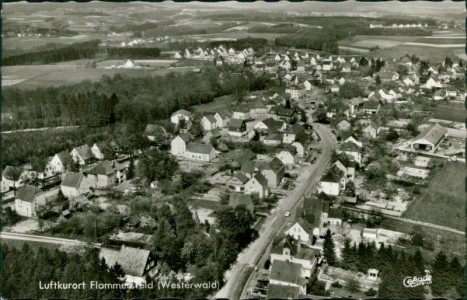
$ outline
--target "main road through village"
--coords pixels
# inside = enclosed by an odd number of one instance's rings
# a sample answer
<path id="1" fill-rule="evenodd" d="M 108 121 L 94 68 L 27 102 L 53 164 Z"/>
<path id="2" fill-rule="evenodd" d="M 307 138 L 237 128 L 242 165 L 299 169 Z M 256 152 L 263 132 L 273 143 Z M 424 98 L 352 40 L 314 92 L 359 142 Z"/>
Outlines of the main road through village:
<path id="1" fill-rule="evenodd" d="M 271 243 L 274 237 L 282 231 L 292 215 L 288 218 L 284 216 L 286 211 L 294 211 L 297 207 L 303 203 L 304 196 L 309 196 L 313 191 L 320 178 L 325 171 L 329 163 L 336 144 L 335 138 L 331 133 L 329 128 L 315 123 L 314 129 L 321 139 L 321 153 L 313 165 L 310 165 L 307 169 L 306 173 L 299 177 L 305 177 L 288 196 L 280 201 L 273 214 L 270 215 L 260 231 L 259 237 L 240 253 L 237 261 L 225 275 L 226 281 L 225 286 L 215 294 L 214 298 L 228 298 L 234 300 L 239 300 L 247 280 L 253 270 Z"/>

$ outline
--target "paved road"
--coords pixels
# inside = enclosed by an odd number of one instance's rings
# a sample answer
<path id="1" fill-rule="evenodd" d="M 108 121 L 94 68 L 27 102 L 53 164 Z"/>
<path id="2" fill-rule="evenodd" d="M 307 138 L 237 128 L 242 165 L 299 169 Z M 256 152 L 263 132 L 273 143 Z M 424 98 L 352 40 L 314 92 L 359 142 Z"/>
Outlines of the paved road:
<path id="1" fill-rule="evenodd" d="M 18 130 L 4 131 L 0 132 L 3 134 L 16 133 L 23 132 L 42 131 L 54 129 L 68 129 L 77 128 L 80 126 L 58 126 L 56 127 L 50 127 L 34 128 L 22 129 Z"/>
<path id="2" fill-rule="evenodd" d="M 7 239 L 27 241 L 34 242 L 39 242 L 55 244 L 68 245 L 80 245 L 85 246 L 90 244 L 77 240 L 73 240 L 69 239 L 59 238 L 44 236 L 25 234 L 5 232 L 0 232 L 0 239 Z M 99 248 L 101 245 L 97 243 L 91 245 Z"/>
<path id="3" fill-rule="evenodd" d="M 321 139 L 322 143 L 321 154 L 315 163 L 309 167 L 302 176 L 305 176 L 302 181 L 287 198 L 282 199 L 275 211 L 268 219 L 265 223 L 258 239 L 251 243 L 250 246 L 240 253 L 236 263 L 232 267 L 225 275 L 226 283 L 222 289 L 217 292 L 214 298 L 219 298 L 240 299 L 243 288 L 243 286 L 239 287 L 239 284 L 244 285 L 246 282 L 238 282 L 242 275 L 248 277 L 253 269 L 258 263 L 264 253 L 272 242 L 273 238 L 282 231 L 291 219 L 284 217 L 285 211 L 293 211 L 303 202 L 303 196 L 308 196 L 314 189 L 320 177 L 325 171 L 329 164 L 332 152 L 335 146 L 335 141 L 330 131 L 327 127 L 318 124 L 314 126 Z"/>

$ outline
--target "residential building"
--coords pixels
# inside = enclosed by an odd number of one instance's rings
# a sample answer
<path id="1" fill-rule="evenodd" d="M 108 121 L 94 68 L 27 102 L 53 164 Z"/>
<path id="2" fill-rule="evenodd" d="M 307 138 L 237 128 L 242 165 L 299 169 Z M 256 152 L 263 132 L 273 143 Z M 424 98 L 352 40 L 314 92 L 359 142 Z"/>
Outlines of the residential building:
<path id="1" fill-rule="evenodd" d="M 373 123 L 372 123 L 368 125 L 362 130 L 363 134 L 366 138 L 373 139 L 377 138 L 378 136 L 378 127 Z"/>
<path id="2" fill-rule="evenodd" d="M 379 111 L 380 107 L 380 103 L 376 101 L 370 101 L 372 100 L 364 102 L 362 107 L 361 110 L 363 113 L 368 115 L 377 114 Z"/>
<path id="3" fill-rule="evenodd" d="M 301 276 L 302 272 L 302 265 L 296 263 L 285 261 L 275 260 L 272 264 L 269 279 L 269 284 L 277 285 L 299 287 L 299 295 L 306 295 L 306 280 Z"/>
<path id="4" fill-rule="evenodd" d="M 214 148 L 211 144 L 191 143 L 190 142 L 187 146 L 186 151 L 186 158 L 194 161 L 198 161 L 209 162 L 215 158 L 216 158 L 216 152 Z"/>
<path id="5" fill-rule="evenodd" d="M 229 123 L 228 129 L 228 133 L 230 136 L 237 137 L 241 137 L 245 135 L 246 133 L 246 124 L 244 120 L 242 119 L 238 119 L 232 118 Z"/>
<path id="6" fill-rule="evenodd" d="M 104 160 L 98 164 L 93 168 L 89 171 L 85 173 L 89 181 L 91 187 L 103 188 L 113 186 L 121 183 L 126 180 L 126 171 L 127 167 L 115 161 Z"/>
<path id="7" fill-rule="evenodd" d="M 293 168 L 297 163 L 298 159 L 297 157 L 297 153 L 294 147 L 290 147 L 286 148 L 276 149 L 276 156 L 285 166 L 289 168 Z"/>
<path id="8" fill-rule="evenodd" d="M 31 218 L 37 218 L 37 212 L 39 208 L 45 206 L 47 202 L 45 195 L 40 189 L 34 186 L 30 185 L 22 185 L 17 191 L 15 197 L 15 210 L 18 215 Z"/>
<path id="9" fill-rule="evenodd" d="M 7 166 L 6 166 L 2 173 L 2 184 L 5 188 L 3 189 L 9 189 L 14 188 L 12 189 L 18 188 L 23 185 L 23 179 L 21 175 L 22 173 L 22 169 L 17 167 Z"/>
<path id="10" fill-rule="evenodd" d="M 91 151 L 94 157 L 99 160 L 103 160 L 105 157 L 106 147 L 109 149 L 111 149 L 109 145 L 108 147 L 104 142 L 97 142 L 99 143 L 94 143 L 92 147 L 91 146 Z"/>
<path id="11" fill-rule="evenodd" d="M 213 115 L 206 115 L 201 118 L 201 125 L 204 131 L 209 131 L 217 128 L 217 122 L 216 117 L 215 119 Z"/>
<path id="12" fill-rule="evenodd" d="M 83 173 L 67 172 L 64 177 L 60 185 L 60 189 L 64 196 L 68 198 L 73 198 L 78 197 L 83 194 L 90 191 L 91 184 L 87 178 Z"/>
<path id="13" fill-rule="evenodd" d="M 191 138 L 188 134 L 184 134 L 182 133 L 178 135 L 171 141 L 171 154 L 175 156 L 180 156 L 185 157 L 186 155 L 187 147 L 187 143 L 191 142 Z"/>
<path id="14" fill-rule="evenodd" d="M 101 248 L 99 255 L 100 260 L 103 258 L 108 266 L 112 267 L 117 264 L 121 266 L 125 275 L 125 282 L 128 284 L 142 284 L 146 283 L 146 276 L 155 266 L 155 258 L 149 250 L 135 248 L 122 245 L 120 249 L 116 250 L 111 248 Z"/>
<path id="15" fill-rule="evenodd" d="M 324 175 L 320 178 L 318 189 L 318 193 L 324 192 L 327 195 L 334 196 L 338 196 L 341 191 L 345 190 L 346 182 L 346 178 L 344 172 L 337 168 L 333 167 Z"/>
<path id="16" fill-rule="evenodd" d="M 358 146 L 357 144 L 350 142 L 344 142 L 339 148 L 337 152 L 340 153 L 344 153 L 349 156 L 353 158 L 353 159 L 357 164 L 361 165 L 362 159 L 362 151 Z"/>
<path id="17" fill-rule="evenodd" d="M 74 162 L 80 165 L 85 165 L 90 162 L 93 158 L 93 155 L 89 146 L 85 144 L 85 145 L 80 146 L 73 148 L 70 154 Z"/>
<path id="18" fill-rule="evenodd" d="M 50 158 L 46 165 L 45 172 L 48 176 L 55 174 L 60 174 L 65 173 L 65 172 L 68 166 L 69 168 L 73 162 L 73 160 L 71 156 L 68 152 L 64 151 L 54 155 L 52 158 Z"/>
<path id="19" fill-rule="evenodd" d="M 286 129 L 287 125 L 284 121 L 276 120 L 272 118 L 267 118 L 255 124 L 254 129 L 259 131 L 262 132 L 269 132 L 282 131 Z"/>
<path id="20" fill-rule="evenodd" d="M 282 143 L 284 134 L 283 133 L 275 132 L 270 132 L 272 133 L 267 133 L 269 134 L 260 138 L 260 139 L 263 144 L 270 146 L 277 146 L 281 144 Z"/>
<path id="21" fill-rule="evenodd" d="M 274 188 L 279 186 L 285 174 L 285 165 L 281 161 L 281 160 L 276 157 L 271 160 L 272 161 L 267 162 L 257 161 L 255 163 L 255 169 L 261 173 L 267 180 L 268 186 Z"/>
<path id="22" fill-rule="evenodd" d="M 257 194 L 260 199 L 267 198 L 269 197 L 269 191 L 268 182 L 266 178 L 260 173 L 258 173 L 248 180 L 245 184 L 245 194 Z"/>
<path id="23" fill-rule="evenodd" d="M 295 148 L 297 154 L 295 155 L 299 158 L 301 158 L 305 157 L 306 154 L 305 147 L 301 142 L 296 141 L 292 143 L 291 146 Z"/>
<path id="24" fill-rule="evenodd" d="M 216 119 L 217 124 L 217 128 L 223 128 L 228 126 L 230 118 L 226 113 L 221 112 L 217 112 L 214 114 L 214 118 Z"/>
<path id="25" fill-rule="evenodd" d="M 242 205 L 253 215 L 254 213 L 254 205 L 250 194 L 246 194 L 235 192 L 237 193 L 230 193 L 229 199 L 229 203 L 228 205 L 233 208 Z"/>
<path id="26" fill-rule="evenodd" d="M 336 128 L 340 131 L 349 131 L 351 129 L 351 125 L 347 120 L 343 120 L 339 122 L 336 126 Z"/>
<path id="27" fill-rule="evenodd" d="M 299 218 L 289 229 L 285 231 L 285 234 L 290 236 L 301 243 L 305 244 L 306 245 L 311 245 L 313 242 L 313 228 L 310 223 L 302 218 Z"/>
<path id="28" fill-rule="evenodd" d="M 283 143 L 288 144 L 290 144 L 296 140 L 297 136 L 298 135 L 305 131 L 305 129 L 302 125 L 295 123 L 294 125 L 287 127 L 287 128 L 284 133 L 283 139 Z"/>
<path id="29" fill-rule="evenodd" d="M 181 119 L 185 120 L 185 122 L 189 122 L 191 120 L 192 116 L 191 112 L 190 112 L 186 110 L 182 109 L 172 113 L 171 118 L 171 122 L 177 125 L 179 125 Z"/>

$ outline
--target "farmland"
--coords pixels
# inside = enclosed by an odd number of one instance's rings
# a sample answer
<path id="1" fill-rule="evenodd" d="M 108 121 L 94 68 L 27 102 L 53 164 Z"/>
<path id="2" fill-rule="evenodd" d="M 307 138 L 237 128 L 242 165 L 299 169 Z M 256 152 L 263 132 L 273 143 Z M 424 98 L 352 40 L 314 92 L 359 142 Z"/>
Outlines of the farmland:
<path id="1" fill-rule="evenodd" d="M 466 117 L 465 112 L 462 105 L 460 104 L 456 104 L 458 105 L 453 104 L 449 105 L 448 104 L 444 105 L 438 105 L 435 107 L 429 109 L 433 112 L 433 117 L 439 119 L 447 120 L 457 122 L 464 122 Z"/>
<path id="2" fill-rule="evenodd" d="M 465 217 L 464 213 L 465 209 L 464 182 L 465 172 L 465 163 L 449 162 L 432 177 L 427 188 L 423 189 L 420 197 L 416 198 L 407 210 L 404 216 L 408 218 L 446 226 L 460 230 L 465 230 Z"/>
<path id="3" fill-rule="evenodd" d="M 26 89 L 33 89 L 38 87 L 57 86 L 65 84 L 71 84 L 80 82 L 85 80 L 94 81 L 100 80 L 103 75 L 112 76 L 119 73 L 131 76 L 141 76 L 164 75 L 171 72 L 189 72 L 192 68 L 165 68 L 156 70 L 152 69 L 105 69 L 101 68 L 93 69 L 78 68 L 72 64 L 60 64 L 56 65 L 44 65 L 22 66 L 2 67 L 2 77 L 7 80 L 2 80 L 2 86 L 13 85 L 16 87 Z"/>

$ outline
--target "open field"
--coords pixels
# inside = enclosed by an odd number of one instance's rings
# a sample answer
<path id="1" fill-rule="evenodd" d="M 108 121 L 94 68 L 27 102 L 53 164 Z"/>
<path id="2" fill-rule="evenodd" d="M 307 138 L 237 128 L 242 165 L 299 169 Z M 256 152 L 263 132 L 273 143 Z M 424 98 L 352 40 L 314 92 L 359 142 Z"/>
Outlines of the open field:
<path id="1" fill-rule="evenodd" d="M 433 114 L 434 118 L 452 121 L 459 122 L 465 122 L 466 115 L 462 104 L 455 104 L 447 105 L 449 104 L 443 105 L 440 104 L 435 107 L 430 108 Z"/>
<path id="2" fill-rule="evenodd" d="M 439 63 L 444 61 L 447 55 L 453 58 L 458 57 L 462 57 L 463 59 L 467 59 L 464 53 L 462 56 L 463 48 L 440 48 L 420 46 L 408 45 L 398 45 L 398 46 L 385 49 L 380 49 L 376 51 L 368 53 L 368 56 L 376 58 L 381 57 L 384 59 L 391 59 L 405 56 L 407 54 L 411 55 L 413 54 L 417 56 L 422 60 L 430 60 L 431 63 Z"/>
<path id="3" fill-rule="evenodd" d="M 435 175 L 431 178 L 427 188 L 422 189 L 422 194 L 413 201 L 409 206 L 403 216 L 408 218 L 446 226 L 460 230 L 465 230 L 465 204 L 464 179 L 466 171 L 466 167 L 464 163 L 452 162 L 448 162 L 441 170 L 437 170 Z"/>
<path id="4" fill-rule="evenodd" d="M 118 73 L 130 76 L 145 76 L 164 75 L 171 72 L 190 72 L 192 68 L 164 68 L 156 70 L 146 69 L 105 69 L 101 68 L 95 69 L 79 69 L 73 64 L 61 65 L 42 65 L 20 66 L 4 67 L 2 70 L 2 86 L 13 85 L 18 88 L 31 89 L 39 87 L 56 86 L 67 84 L 74 84 L 85 80 L 96 81 L 100 80 L 103 75 L 113 76 Z M 4 77 L 7 81 L 3 81 Z"/>
<path id="5" fill-rule="evenodd" d="M 427 43 L 436 45 L 453 44 L 465 44 L 466 40 L 465 35 L 463 38 L 462 36 L 458 37 L 449 36 L 445 37 L 441 36 L 431 36 L 429 37 L 425 37 L 414 40 L 413 41 L 413 42 L 422 43 Z"/>
<path id="6" fill-rule="evenodd" d="M 227 40 L 247 38 L 249 37 L 252 38 L 263 38 L 269 40 L 273 40 L 278 37 L 282 36 L 285 34 L 271 33 L 260 33 L 240 32 L 221 32 L 223 33 L 201 34 L 191 35 L 187 37 L 191 37 L 190 38 L 202 41 L 203 40 Z"/>
<path id="7" fill-rule="evenodd" d="M 214 113 L 220 111 L 218 110 L 223 110 L 229 107 L 233 102 L 233 98 L 229 95 L 217 98 L 213 101 L 209 103 L 192 106 L 192 108 L 196 111 L 206 113 Z"/>

